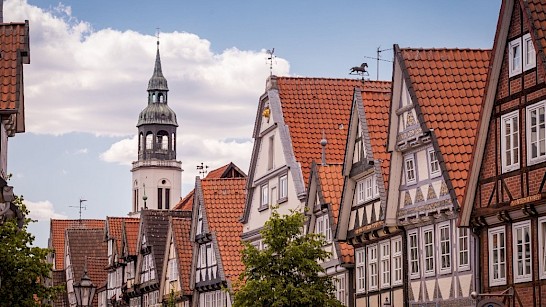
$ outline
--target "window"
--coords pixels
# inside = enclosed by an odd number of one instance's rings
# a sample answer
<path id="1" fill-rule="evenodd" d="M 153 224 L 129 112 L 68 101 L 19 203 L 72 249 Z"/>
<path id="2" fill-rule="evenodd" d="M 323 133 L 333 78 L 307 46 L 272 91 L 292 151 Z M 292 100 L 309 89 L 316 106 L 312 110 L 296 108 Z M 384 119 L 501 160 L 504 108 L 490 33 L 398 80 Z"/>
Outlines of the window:
<path id="1" fill-rule="evenodd" d="M 538 245 L 539 251 L 539 275 L 542 279 L 546 278 L 546 217 L 543 217 L 538 220 L 538 237 L 539 241 Z"/>
<path id="2" fill-rule="evenodd" d="M 385 242 L 387 243 L 383 243 L 380 245 L 381 259 L 381 287 L 389 287 L 390 285 L 391 272 L 390 269 L 391 266 L 390 261 L 390 242 Z"/>
<path id="3" fill-rule="evenodd" d="M 274 165 L 274 135 L 273 135 L 269 137 L 269 142 L 268 160 L 268 168 L 266 169 L 270 170 L 273 169 Z"/>
<path id="4" fill-rule="evenodd" d="M 392 250 L 393 272 L 392 283 L 393 285 L 397 285 L 402 283 L 402 269 L 403 271 L 402 264 L 402 238 L 398 237 L 400 238 L 393 239 L 391 242 Z"/>
<path id="5" fill-rule="evenodd" d="M 412 184 L 416 182 L 415 167 L 414 157 L 412 156 L 405 158 L 405 167 L 406 179 L 406 183 L 407 185 Z"/>
<path id="6" fill-rule="evenodd" d="M 196 234 L 198 235 L 203 233 L 203 217 L 202 208 L 198 208 L 198 212 L 197 227 Z"/>
<path id="7" fill-rule="evenodd" d="M 530 221 L 526 221 L 522 222 L 513 224 L 513 253 L 514 267 L 513 265 L 514 273 L 514 282 L 520 282 L 531 281 L 531 268 L 532 270 L 531 248 Z"/>
<path id="8" fill-rule="evenodd" d="M 437 156 L 437 152 L 432 148 L 428 149 L 429 165 L 430 169 L 429 169 L 431 178 L 432 177 L 435 177 L 441 174 L 440 169 L 439 162 Z"/>
<path id="9" fill-rule="evenodd" d="M 362 180 L 357 182 L 357 203 L 363 203 L 365 200 L 365 185 L 364 180 Z"/>
<path id="10" fill-rule="evenodd" d="M 222 290 L 216 290 L 218 291 L 213 291 L 199 294 L 199 307 L 223 307 L 227 306 L 227 294 Z"/>
<path id="11" fill-rule="evenodd" d="M 514 111 L 501 117 L 501 149 L 502 169 L 502 173 L 514 170 L 519 168 L 520 165 L 519 160 L 519 116 L 518 111 Z"/>
<path id="12" fill-rule="evenodd" d="M 449 222 L 438 226 L 439 230 L 439 243 L 440 273 L 451 273 L 451 249 L 450 230 L 450 226 Z"/>
<path id="13" fill-rule="evenodd" d="M 146 140 L 145 149 L 148 150 L 152 150 L 153 148 L 153 134 L 150 132 L 149 131 L 146 135 Z"/>
<path id="14" fill-rule="evenodd" d="M 409 263 L 410 275 L 411 277 L 415 277 L 419 276 L 419 244 L 417 231 L 408 234 L 409 259 Z"/>
<path id="15" fill-rule="evenodd" d="M 524 64 L 524 68 L 523 66 L 524 71 L 526 71 L 535 67 L 536 65 L 536 59 L 534 46 L 530 35 L 529 33 L 523 36 L 523 44 Z"/>
<path id="16" fill-rule="evenodd" d="M 529 164 L 535 164 L 546 160 L 546 134 L 545 111 L 546 101 L 542 101 L 527 108 L 527 158 Z"/>
<path id="17" fill-rule="evenodd" d="M 377 245 L 372 245 L 374 246 L 370 246 L 367 248 L 368 256 L 368 290 L 377 290 L 378 286 L 378 267 L 377 260 L 378 262 L 377 253 Z"/>
<path id="18" fill-rule="evenodd" d="M 434 233 L 432 227 L 428 227 L 423 229 L 423 236 L 424 258 L 424 272 L 425 276 L 429 275 L 433 275 L 435 272 L 435 268 L 434 245 Z"/>
<path id="19" fill-rule="evenodd" d="M 143 256 L 143 261 L 141 273 L 141 283 L 143 283 L 147 281 L 155 279 L 155 270 L 152 256 L 151 254 L 147 254 Z"/>
<path id="20" fill-rule="evenodd" d="M 173 258 L 168 261 L 168 280 L 175 281 L 173 280 L 178 280 L 178 275 L 177 260 Z"/>
<path id="21" fill-rule="evenodd" d="M 469 259 L 470 261 L 469 242 L 469 228 L 458 228 L 458 249 L 459 253 L 458 260 L 458 270 L 461 271 L 470 269 L 470 264 Z"/>
<path id="22" fill-rule="evenodd" d="M 345 275 L 340 275 L 336 277 L 335 276 L 336 288 L 336 299 L 340 301 L 343 305 L 346 305 L 347 303 L 346 283 Z"/>
<path id="23" fill-rule="evenodd" d="M 370 200 L 379 196 L 379 190 L 376 182 L 376 178 L 375 174 L 366 177 L 363 179 L 357 182 L 357 202 L 362 203 Z"/>
<path id="24" fill-rule="evenodd" d="M 491 286 L 500 285 L 506 284 L 506 253 L 505 234 L 505 230 L 504 226 L 500 226 L 495 228 L 489 229 L 488 233 L 489 247 L 489 277 Z"/>
<path id="25" fill-rule="evenodd" d="M 356 269 L 356 292 L 363 292 L 365 289 L 365 252 L 364 248 L 362 248 L 355 251 Z"/>
<path id="26" fill-rule="evenodd" d="M 315 233 L 323 235 L 325 240 L 327 243 L 331 243 L 332 239 L 330 223 L 329 222 L 329 218 L 328 214 L 325 214 L 318 217 L 317 216 L 316 223 L 316 228 Z"/>
<path id="27" fill-rule="evenodd" d="M 267 209 L 269 204 L 269 189 L 268 185 L 265 185 L 261 186 L 261 198 L 260 209 Z"/>
<path id="28" fill-rule="evenodd" d="M 158 188 L 157 197 L 158 204 L 156 205 L 158 205 L 158 209 L 162 209 L 163 207 L 163 190 L 162 188 Z"/>
<path id="29" fill-rule="evenodd" d="M 288 190 L 287 192 L 288 179 L 288 175 L 286 174 L 284 175 L 282 175 L 279 179 L 279 202 L 286 200 L 288 195 L 287 196 Z"/>
<path id="30" fill-rule="evenodd" d="M 521 40 L 522 39 L 518 38 L 509 43 L 509 77 L 511 77 L 521 73 L 522 72 L 521 61 Z"/>

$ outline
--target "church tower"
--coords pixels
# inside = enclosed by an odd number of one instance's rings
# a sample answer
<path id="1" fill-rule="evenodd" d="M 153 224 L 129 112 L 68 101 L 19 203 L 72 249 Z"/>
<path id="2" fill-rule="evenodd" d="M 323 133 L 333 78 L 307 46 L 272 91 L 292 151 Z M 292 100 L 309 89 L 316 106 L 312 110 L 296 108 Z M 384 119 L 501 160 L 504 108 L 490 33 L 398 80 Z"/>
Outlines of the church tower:
<path id="1" fill-rule="evenodd" d="M 158 40 L 154 71 L 149 81 L 147 90 L 148 94 L 148 104 L 140 113 L 137 125 L 138 131 L 138 160 L 133 162 L 132 173 L 133 202 L 132 213 L 136 213 L 145 208 L 150 209 L 162 210 L 171 209 L 181 197 L 181 162 L 176 160 L 176 132 L 178 125 L 175 112 L 168 105 L 168 88 L 167 81 L 162 72 Z"/>

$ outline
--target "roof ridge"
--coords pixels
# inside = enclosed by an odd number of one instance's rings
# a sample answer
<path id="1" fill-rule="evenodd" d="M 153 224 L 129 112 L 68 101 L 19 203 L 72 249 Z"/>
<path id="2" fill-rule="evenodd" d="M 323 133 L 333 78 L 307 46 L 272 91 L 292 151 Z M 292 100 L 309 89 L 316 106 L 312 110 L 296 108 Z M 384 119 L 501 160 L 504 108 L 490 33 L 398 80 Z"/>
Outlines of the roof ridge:
<path id="1" fill-rule="evenodd" d="M 474 51 L 489 52 L 493 49 L 489 48 L 488 49 L 480 48 L 473 48 L 467 47 L 469 48 L 451 47 L 453 48 L 447 47 L 431 47 L 427 48 L 423 47 L 415 47 L 417 48 L 411 47 L 407 47 L 405 48 L 400 48 L 401 51 L 407 50 L 424 51 Z"/>

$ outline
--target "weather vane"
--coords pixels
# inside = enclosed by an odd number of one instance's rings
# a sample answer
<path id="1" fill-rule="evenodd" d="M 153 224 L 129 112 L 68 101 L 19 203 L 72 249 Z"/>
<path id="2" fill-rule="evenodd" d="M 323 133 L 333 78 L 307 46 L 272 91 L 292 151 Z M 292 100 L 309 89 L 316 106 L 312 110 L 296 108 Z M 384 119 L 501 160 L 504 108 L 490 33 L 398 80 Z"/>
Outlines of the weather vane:
<path id="1" fill-rule="evenodd" d="M 159 45 L 160 33 L 160 28 L 158 27 L 157 26 L 156 31 L 157 45 Z"/>
<path id="2" fill-rule="evenodd" d="M 272 48 L 270 51 L 269 48 L 266 52 L 268 56 L 267 55 L 267 60 L 269 63 L 270 75 L 272 75 L 272 66 L 273 62 L 276 57 L 274 54 L 275 48 Z"/>
<path id="3" fill-rule="evenodd" d="M 208 173 L 207 168 L 208 170 L 208 166 L 206 164 L 205 166 L 203 162 L 201 162 L 201 165 L 199 165 L 196 167 L 198 171 L 198 172 L 202 179 L 204 176 L 204 175 Z"/>
<path id="4" fill-rule="evenodd" d="M 82 202 L 86 202 L 87 200 L 80 198 L 79 202 L 79 206 L 70 206 L 68 207 L 79 208 L 79 219 L 80 223 L 82 219 L 82 209 L 85 210 L 86 210 L 86 206 L 82 204 L 84 203 Z"/>
<path id="5" fill-rule="evenodd" d="M 364 62 L 359 66 L 352 67 L 349 74 L 354 75 L 360 75 L 363 81 L 365 80 L 364 76 L 369 76 L 369 74 L 367 70 L 368 65 Z"/>

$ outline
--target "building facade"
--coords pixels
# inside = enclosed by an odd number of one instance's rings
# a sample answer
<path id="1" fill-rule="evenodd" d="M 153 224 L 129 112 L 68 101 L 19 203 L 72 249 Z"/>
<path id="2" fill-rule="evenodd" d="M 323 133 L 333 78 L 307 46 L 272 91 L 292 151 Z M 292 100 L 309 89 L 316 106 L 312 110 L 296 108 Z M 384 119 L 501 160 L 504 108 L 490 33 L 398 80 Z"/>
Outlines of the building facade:
<path id="1" fill-rule="evenodd" d="M 544 1 L 517 1 L 507 0 L 502 3 L 495 39 L 482 118 L 480 122 L 476 150 L 470 174 L 469 190 L 461 216 L 461 225 L 472 228 L 480 237 L 480 255 L 478 259 L 481 288 L 477 291 L 481 300 L 494 300 L 506 306 L 541 306 L 546 304 L 546 242 L 546 132 L 546 95 L 544 41 L 545 37 Z"/>

